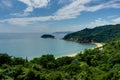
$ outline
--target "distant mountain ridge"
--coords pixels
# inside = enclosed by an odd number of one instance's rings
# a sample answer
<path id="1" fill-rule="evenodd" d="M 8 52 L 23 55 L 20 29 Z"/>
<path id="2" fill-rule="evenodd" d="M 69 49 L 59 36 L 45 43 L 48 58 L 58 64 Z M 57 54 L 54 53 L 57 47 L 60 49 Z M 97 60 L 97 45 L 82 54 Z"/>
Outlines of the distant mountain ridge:
<path id="1" fill-rule="evenodd" d="M 87 28 L 80 31 L 79 31 L 72 33 L 69 34 L 63 37 L 65 38 L 62 39 L 67 40 L 74 41 L 82 43 L 98 42 L 106 42 L 111 40 L 115 38 L 120 38 L 120 24 L 115 24 L 117 25 L 108 25 L 96 27 L 92 29 Z"/>

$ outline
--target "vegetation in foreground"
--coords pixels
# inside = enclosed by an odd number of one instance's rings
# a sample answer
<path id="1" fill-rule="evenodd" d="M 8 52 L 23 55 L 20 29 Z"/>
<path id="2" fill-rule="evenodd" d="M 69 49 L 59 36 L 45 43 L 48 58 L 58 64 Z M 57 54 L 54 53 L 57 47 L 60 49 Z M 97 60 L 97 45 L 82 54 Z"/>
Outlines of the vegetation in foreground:
<path id="1" fill-rule="evenodd" d="M 120 78 L 120 39 L 115 39 L 105 45 L 101 48 L 96 48 L 92 50 L 91 49 L 87 50 L 84 50 L 83 54 L 80 53 L 74 57 L 62 57 L 55 59 L 55 58 L 52 54 L 44 55 L 38 58 L 34 58 L 33 60 L 29 61 L 27 59 L 23 59 L 23 58 L 9 56 L 8 54 L 0 54 L 0 80 L 119 80 Z"/>

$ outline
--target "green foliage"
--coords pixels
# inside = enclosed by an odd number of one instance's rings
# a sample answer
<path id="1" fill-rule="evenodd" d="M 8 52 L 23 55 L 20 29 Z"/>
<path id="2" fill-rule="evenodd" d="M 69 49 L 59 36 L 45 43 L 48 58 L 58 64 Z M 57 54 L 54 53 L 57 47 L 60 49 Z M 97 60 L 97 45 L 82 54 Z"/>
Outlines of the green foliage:
<path id="1" fill-rule="evenodd" d="M 46 79 L 49 80 L 64 80 L 63 73 L 59 71 L 56 71 L 52 72 L 48 74 Z"/>
<path id="2" fill-rule="evenodd" d="M 65 36 L 63 39 L 68 40 L 79 42 L 93 42 L 91 41 L 98 42 L 106 42 L 111 40 L 115 38 L 119 38 L 118 37 L 120 38 L 120 24 L 116 24 L 118 25 L 108 25 L 92 28 L 94 29 L 89 29 L 87 28 L 83 30 L 77 32 L 71 33 Z"/>
<path id="3" fill-rule="evenodd" d="M 10 56 L 7 54 L 0 54 L 0 65 L 5 64 L 11 64 L 11 56 Z"/>
<path id="4" fill-rule="evenodd" d="M 56 65 L 59 67 L 70 64 L 73 60 L 73 58 L 71 57 L 66 57 L 68 56 L 64 57 L 61 57 L 56 59 Z"/>
<path id="5" fill-rule="evenodd" d="M 112 54 L 108 61 L 109 62 L 114 65 L 115 64 L 120 63 L 120 53 L 114 53 L 116 54 Z"/>
<path id="6" fill-rule="evenodd" d="M 17 57 L 18 58 L 14 57 L 12 62 L 14 62 L 11 64 L 16 65 L 24 65 L 25 63 L 25 59 Z"/>
<path id="7" fill-rule="evenodd" d="M 39 64 L 43 67 L 45 68 L 52 69 L 50 68 L 55 68 L 55 57 L 53 55 L 49 54 L 46 54 L 48 55 L 44 55 L 39 58 L 36 58 L 33 60 L 31 62 Z"/>

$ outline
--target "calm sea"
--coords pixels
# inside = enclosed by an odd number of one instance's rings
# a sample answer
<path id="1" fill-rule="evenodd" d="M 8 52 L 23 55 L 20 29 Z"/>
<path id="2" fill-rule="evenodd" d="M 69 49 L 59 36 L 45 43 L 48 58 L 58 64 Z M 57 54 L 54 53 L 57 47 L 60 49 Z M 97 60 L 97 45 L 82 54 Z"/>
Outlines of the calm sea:
<path id="1" fill-rule="evenodd" d="M 39 37 L 43 34 L 39 33 L 0 33 L 0 53 L 7 53 L 12 56 L 21 57 L 26 58 L 24 57 L 28 57 L 28 59 L 32 59 L 36 57 L 38 57 L 44 54 L 52 54 L 56 57 L 58 57 L 73 54 L 71 53 L 76 53 L 81 51 L 85 49 L 92 48 L 96 47 L 94 46 L 96 45 L 88 44 L 81 44 L 69 41 L 65 41 L 61 39 L 65 34 L 54 34 L 56 37 L 56 39 L 43 39 Z"/>

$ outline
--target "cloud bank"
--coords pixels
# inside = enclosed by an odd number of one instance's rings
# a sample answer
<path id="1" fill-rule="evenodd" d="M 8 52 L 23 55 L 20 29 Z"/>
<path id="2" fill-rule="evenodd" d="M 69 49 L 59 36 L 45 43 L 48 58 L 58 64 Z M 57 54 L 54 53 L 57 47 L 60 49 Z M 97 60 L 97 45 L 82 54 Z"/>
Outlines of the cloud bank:
<path id="1" fill-rule="evenodd" d="M 31 24 L 35 22 L 44 21 L 62 20 L 69 19 L 77 18 L 81 13 L 82 15 L 82 12 L 94 12 L 102 9 L 111 8 L 120 8 L 120 0 L 111 0 L 105 3 L 101 3 L 96 5 L 91 6 L 87 6 L 87 4 L 89 4 L 94 0 L 71 0 L 73 1 L 69 4 L 59 9 L 54 13 L 52 14 L 54 15 L 47 16 L 41 17 L 43 16 L 36 17 L 20 18 L 13 18 L 1 20 L 0 21 L 1 22 L 3 23 L 6 22 L 13 25 L 18 25 L 25 26 Z M 46 7 L 50 1 L 51 0 L 18 0 L 26 4 L 27 6 L 27 8 L 23 11 L 28 12 L 32 12 L 34 8 L 39 8 Z M 119 22 L 119 19 L 115 19 L 114 22 Z"/>
<path id="2" fill-rule="evenodd" d="M 118 24 L 120 24 L 120 17 L 119 17 L 115 19 L 113 19 L 113 23 L 114 22 Z"/>

